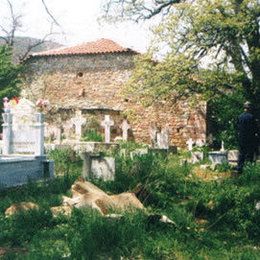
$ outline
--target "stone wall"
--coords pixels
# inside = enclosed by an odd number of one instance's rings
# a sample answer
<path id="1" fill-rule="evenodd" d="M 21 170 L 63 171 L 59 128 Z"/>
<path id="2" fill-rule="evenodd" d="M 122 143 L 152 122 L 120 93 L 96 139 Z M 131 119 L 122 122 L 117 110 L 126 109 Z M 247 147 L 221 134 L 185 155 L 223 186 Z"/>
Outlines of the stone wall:
<path id="1" fill-rule="evenodd" d="M 81 110 L 87 118 L 93 114 L 100 120 L 105 114 L 110 114 L 115 122 L 113 137 L 120 134 L 119 126 L 126 114 L 132 129 L 132 139 L 143 142 L 150 143 L 149 128 L 151 124 L 155 123 L 162 128 L 168 125 L 170 129 L 170 140 L 172 145 L 182 146 L 186 146 L 186 142 L 190 137 L 194 140 L 200 139 L 205 140 L 206 136 L 206 104 L 202 103 L 196 107 L 191 107 L 187 101 L 182 101 L 172 106 L 165 103 L 155 106 L 146 108 L 142 106 L 140 101 L 132 100 L 131 97 L 126 97 L 122 95 L 122 90 L 125 83 L 130 76 L 133 66 L 133 59 L 135 55 L 128 53 L 120 53 L 116 54 L 110 54 L 67 56 L 33 57 L 26 61 L 27 67 L 22 95 L 34 101 L 39 98 L 45 98 L 49 100 L 52 106 L 56 107 L 56 111 L 63 111 L 68 118 L 72 117 L 76 110 Z M 46 121 L 52 124 L 58 122 L 54 112 L 53 114 L 47 116 Z M 66 120 L 60 120 L 59 124 L 63 124 Z"/>

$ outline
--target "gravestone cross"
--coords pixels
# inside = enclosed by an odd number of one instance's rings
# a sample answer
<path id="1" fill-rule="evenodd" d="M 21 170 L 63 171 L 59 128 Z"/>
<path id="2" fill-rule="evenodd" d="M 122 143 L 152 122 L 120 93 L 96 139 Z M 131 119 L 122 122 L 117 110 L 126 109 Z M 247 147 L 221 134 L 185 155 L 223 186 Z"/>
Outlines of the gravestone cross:
<path id="1" fill-rule="evenodd" d="M 157 144 L 159 149 L 169 149 L 169 129 L 170 128 L 166 127 L 162 129 L 160 133 L 157 133 Z"/>
<path id="2" fill-rule="evenodd" d="M 110 130 L 111 126 L 115 125 L 114 124 L 114 121 L 110 119 L 110 116 L 109 115 L 105 115 L 105 119 L 101 122 L 101 126 L 105 128 L 105 143 L 110 143 Z"/>
<path id="3" fill-rule="evenodd" d="M 77 142 L 78 140 L 79 142 L 82 135 L 82 126 L 86 124 L 86 119 L 82 116 L 82 112 L 81 111 L 77 111 L 75 117 L 71 119 L 72 124 L 75 125 L 75 130 L 76 138 Z"/>
<path id="4" fill-rule="evenodd" d="M 191 151 L 193 147 L 194 142 L 193 142 L 192 138 L 188 138 L 190 139 L 185 143 L 188 145 L 188 150 Z"/>
<path id="5" fill-rule="evenodd" d="M 221 147 L 220 151 L 224 152 L 225 151 L 224 142 L 225 141 L 221 141 Z"/>
<path id="6" fill-rule="evenodd" d="M 130 129 L 130 125 L 128 124 L 127 120 L 124 120 L 121 125 L 122 133 L 122 139 L 125 141 L 129 140 L 128 139 L 128 130 Z"/>

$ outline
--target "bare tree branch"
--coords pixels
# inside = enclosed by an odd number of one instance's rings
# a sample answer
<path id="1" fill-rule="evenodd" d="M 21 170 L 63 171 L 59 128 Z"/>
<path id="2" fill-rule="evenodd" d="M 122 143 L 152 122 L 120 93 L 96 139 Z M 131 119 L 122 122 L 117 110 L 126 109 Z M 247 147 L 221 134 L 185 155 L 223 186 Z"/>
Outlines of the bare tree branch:
<path id="1" fill-rule="evenodd" d="M 41 44 L 45 43 L 48 37 L 58 33 L 53 32 L 53 25 L 52 23 L 50 30 L 50 32 L 45 35 L 44 36 L 42 39 L 40 39 L 33 43 L 31 41 L 27 47 L 26 51 L 21 55 L 18 58 L 20 63 L 26 60 L 26 59 L 29 55 L 32 50 L 36 47 L 41 45 Z"/>
<path id="2" fill-rule="evenodd" d="M 15 33 L 21 26 L 21 21 L 22 15 L 18 14 L 15 13 L 13 7 L 12 2 L 11 4 L 10 0 L 6 0 L 9 8 L 10 16 L 10 22 L 11 20 L 10 28 L 9 30 L 2 25 L 0 25 L 1 32 L 2 31 L 5 35 L 6 36 L 1 36 L 1 40 L 2 38 L 9 46 L 13 46 L 14 42 Z"/>
<path id="3" fill-rule="evenodd" d="M 7 25 L 0 24 L 0 31 L 3 35 L 0 36 L 0 40 L 1 38 L 7 45 L 12 46 L 15 44 L 15 36 L 16 34 L 22 26 L 22 18 L 23 16 L 19 13 L 15 12 L 14 5 L 14 1 L 9 0 L 5 0 L 8 6 L 9 14 L 8 21 L 9 19 L 9 24 Z M 30 41 L 29 44 L 23 54 L 19 55 L 18 60 L 20 62 L 24 61 L 32 50 L 36 47 L 46 42 L 47 38 L 52 35 L 56 34 L 58 33 L 53 32 L 54 25 L 55 25 L 61 28 L 60 24 L 57 21 L 50 11 L 44 0 L 42 0 L 42 3 L 44 7 L 46 12 L 51 19 L 52 21 L 51 23 L 49 32 L 45 34 L 42 38 L 36 41 Z"/>
<path id="4" fill-rule="evenodd" d="M 130 20 L 135 20 L 133 21 L 138 22 L 140 20 L 145 20 L 150 19 L 161 13 L 163 15 L 167 14 L 170 10 L 173 4 L 179 3 L 183 1 L 181 0 L 157 0 L 147 1 L 125 0 L 107 0 L 106 4 L 103 8 L 105 12 L 105 17 L 111 17 L 111 13 L 113 18 L 114 17 L 123 17 Z M 118 12 L 114 12 L 115 10 Z M 115 13 L 114 15 L 113 12 Z"/>
<path id="5" fill-rule="evenodd" d="M 61 26 L 57 21 L 50 11 L 49 10 L 48 6 L 46 5 L 45 0 L 42 0 L 42 3 L 47 13 L 50 17 L 54 23 L 55 24 L 59 27 L 61 27 Z"/>

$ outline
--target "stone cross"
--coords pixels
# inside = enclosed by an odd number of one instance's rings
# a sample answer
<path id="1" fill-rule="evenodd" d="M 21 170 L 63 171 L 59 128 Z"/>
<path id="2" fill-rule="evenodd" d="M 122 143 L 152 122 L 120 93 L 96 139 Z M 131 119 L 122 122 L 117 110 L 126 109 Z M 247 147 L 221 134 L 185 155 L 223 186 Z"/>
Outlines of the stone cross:
<path id="1" fill-rule="evenodd" d="M 192 138 L 188 138 L 190 139 L 185 143 L 188 145 L 188 150 L 191 151 L 192 151 L 193 146 L 194 142 L 193 142 Z"/>
<path id="2" fill-rule="evenodd" d="M 128 124 L 127 120 L 124 120 L 121 125 L 122 133 L 122 137 L 123 141 L 127 141 L 128 139 L 128 130 L 130 129 L 130 125 Z"/>
<path id="3" fill-rule="evenodd" d="M 81 111 L 77 111 L 75 117 L 71 119 L 72 124 L 75 125 L 75 132 L 77 141 L 79 141 L 81 137 L 82 133 L 82 126 L 86 124 L 86 119 L 82 116 L 82 112 Z"/>
<path id="4" fill-rule="evenodd" d="M 221 141 L 221 147 L 220 151 L 223 151 L 221 152 L 225 151 L 224 145 L 224 141 Z"/>
<path id="5" fill-rule="evenodd" d="M 159 132 L 159 131 L 158 127 L 154 124 L 152 124 L 149 129 L 149 134 L 151 139 L 151 143 L 153 148 L 157 147 L 157 136 Z"/>
<path id="6" fill-rule="evenodd" d="M 157 133 L 157 144 L 159 149 L 169 149 L 169 131 L 168 127 L 166 127 L 162 129 L 160 133 Z"/>
<path id="7" fill-rule="evenodd" d="M 105 115 L 105 119 L 101 122 L 101 126 L 105 128 L 105 143 L 110 143 L 110 130 L 111 126 L 115 125 L 114 124 L 114 121 L 110 119 L 110 116 L 109 115 Z"/>

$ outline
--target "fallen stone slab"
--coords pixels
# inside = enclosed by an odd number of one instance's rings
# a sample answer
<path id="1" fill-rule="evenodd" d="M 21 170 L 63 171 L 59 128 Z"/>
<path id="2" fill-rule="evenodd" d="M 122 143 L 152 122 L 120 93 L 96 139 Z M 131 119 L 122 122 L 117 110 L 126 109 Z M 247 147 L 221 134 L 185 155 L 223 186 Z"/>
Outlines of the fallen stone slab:
<path id="1" fill-rule="evenodd" d="M 71 216 L 72 211 L 72 207 L 68 206 L 57 206 L 55 207 L 51 207 L 50 209 L 52 213 L 53 217 L 58 217 L 60 215 Z"/>
<path id="2" fill-rule="evenodd" d="M 21 212 L 32 210 L 38 210 L 39 208 L 40 207 L 36 204 L 32 202 L 20 202 L 22 203 L 17 203 L 13 204 L 5 210 L 5 216 L 7 216 L 8 217 L 18 213 Z"/>
<path id="3" fill-rule="evenodd" d="M 100 214 L 105 215 L 111 212 L 126 211 L 138 209 L 144 209 L 143 205 L 137 198 L 134 193 L 129 192 L 125 192 L 120 194 L 114 195 L 109 195 L 91 183 L 81 178 L 74 183 L 71 189 L 72 195 L 71 199 L 70 197 L 63 196 L 63 205 L 78 208 L 91 208 L 97 210 Z"/>

